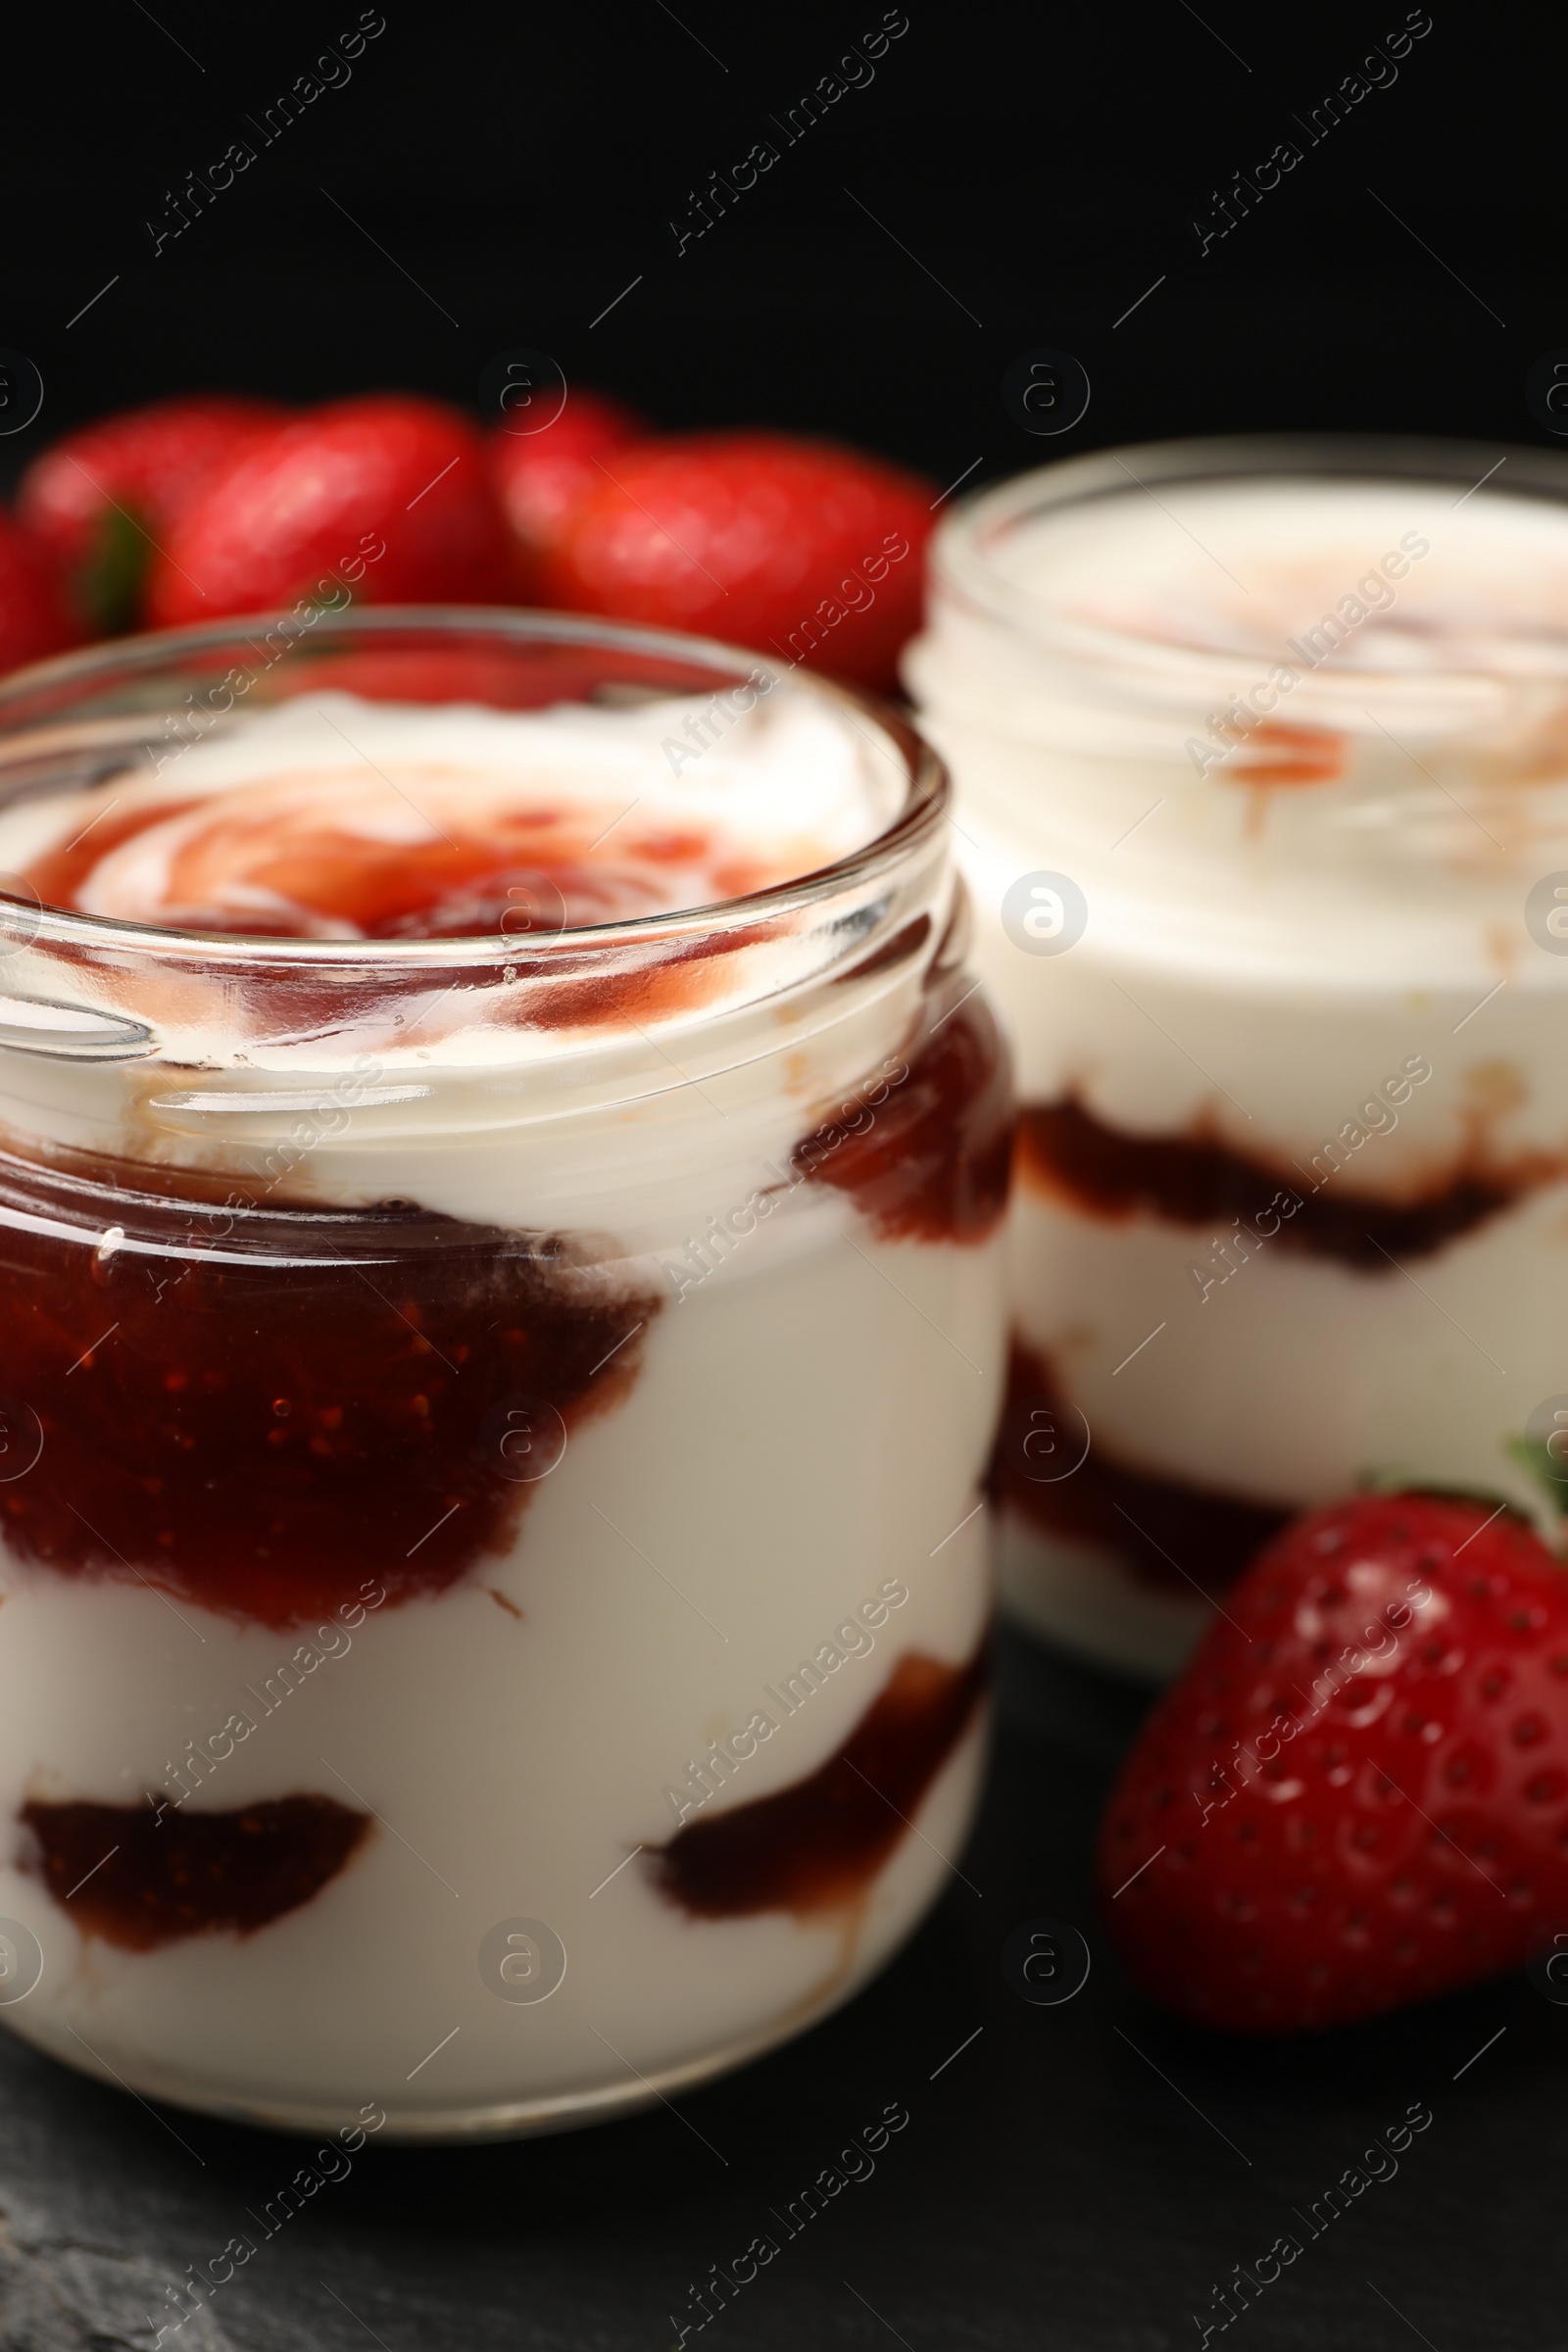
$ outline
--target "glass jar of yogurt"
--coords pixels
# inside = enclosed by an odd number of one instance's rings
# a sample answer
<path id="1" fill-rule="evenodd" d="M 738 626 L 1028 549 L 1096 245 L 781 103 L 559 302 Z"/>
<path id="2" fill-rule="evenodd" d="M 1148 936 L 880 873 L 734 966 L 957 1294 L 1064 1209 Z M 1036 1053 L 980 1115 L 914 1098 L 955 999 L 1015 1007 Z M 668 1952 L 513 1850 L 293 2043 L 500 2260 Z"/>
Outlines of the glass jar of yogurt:
<path id="1" fill-rule="evenodd" d="M 906 668 L 927 730 L 955 768 L 964 861 L 977 906 L 976 965 L 1012 1033 L 1022 1103 L 1012 1243 L 1013 1373 L 995 1473 L 1005 1596 L 1027 1623 L 1111 1665 L 1156 1676 L 1173 1669 L 1229 1581 L 1286 1515 L 1369 1480 L 1407 1480 L 1483 1490 L 1554 1521 L 1568 1441 L 1568 466 L 1551 454 L 1410 442 L 1249 440 L 1166 445 L 1072 460 L 977 496 L 938 537 L 929 623 Z"/>
<path id="2" fill-rule="evenodd" d="M 866 1981 L 944 1886 L 975 1803 L 984 1737 L 989 1583 L 976 1497 L 1002 1392 L 1010 1104 L 1004 1056 L 964 959 L 941 764 L 900 720 L 760 659 L 565 616 L 305 609 L 287 626 L 232 625 L 108 646 L 18 675 L 0 702 L 0 2015 L 40 2048 L 145 2094 L 257 2122 L 431 2136 L 561 2126 L 673 2092 L 802 2029 Z"/>

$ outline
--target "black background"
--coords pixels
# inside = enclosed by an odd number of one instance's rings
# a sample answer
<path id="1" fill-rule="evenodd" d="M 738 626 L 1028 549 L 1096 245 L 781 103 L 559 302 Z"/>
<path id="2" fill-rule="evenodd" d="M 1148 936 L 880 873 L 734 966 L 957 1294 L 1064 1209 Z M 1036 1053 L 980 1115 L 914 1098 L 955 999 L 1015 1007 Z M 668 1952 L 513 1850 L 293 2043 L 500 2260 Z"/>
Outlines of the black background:
<path id="1" fill-rule="evenodd" d="M 373 386 L 417 386 L 471 403 L 486 360 L 516 344 L 550 351 L 571 379 L 622 392 L 667 427 L 753 421 L 839 434 L 899 455 L 947 485 L 980 459 L 973 482 L 1088 446 L 1197 431 L 1301 427 L 1437 431 L 1540 443 L 1521 389 L 1532 360 L 1568 340 L 1568 279 L 1560 263 L 1563 41 L 1554 14 L 1445 6 L 1384 86 L 1312 148 L 1294 124 L 1407 17 L 1405 7 L 1250 11 L 1225 0 L 1082 8 L 909 5 L 908 32 L 791 148 L 770 127 L 883 13 L 877 2 L 805 11 L 652 1 L 503 11 L 386 2 L 386 31 L 270 147 L 248 125 L 360 17 L 354 4 L 204 10 L 185 0 L 34 12 L 13 30 L 5 113 L 8 266 L 0 342 L 33 358 L 47 385 L 40 419 L 0 454 L 20 456 L 87 415 L 178 388 L 233 386 L 303 399 Z M 1009 360 L 1038 344 L 1076 353 L 1094 383 L 1088 416 L 1059 440 L 1030 439 L 1003 411 L 999 384 Z M 1213 192 L 1291 137 L 1306 152 L 1275 191 L 1201 257 L 1191 221 L 1211 217 Z M 777 164 L 679 258 L 669 221 L 688 218 L 690 193 L 764 138 L 783 148 Z M 154 259 L 169 195 L 244 137 L 257 162 Z"/>
<path id="2" fill-rule="evenodd" d="M 175 389 L 231 386 L 303 400 L 373 386 L 417 386 L 469 403 L 493 354 L 527 344 L 673 426 L 757 421 L 844 435 L 918 465 L 944 489 L 1104 443 L 1236 429 L 1376 428 L 1544 443 L 1522 397 L 1530 363 L 1568 340 L 1568 273 L 1560 267 L 1563 42 L 1547 16 L 1434 6 L 1433 29 L 1236 230 L 1201 254 L 1191 224 L 1237 169 L 1250 171 L 1406 11 L 1244 11 L 1230 0 L 1085 10 L 909 6 L 908 32 L 706 236 L 678 256 L 669 226 L 713 168 L 726 172 L 882 12 L 721 9 L 709 0 L 523 12 L 386 4 L 386 29 L 236 183 L 154 257 L 169 193 L 220 155 L 359 12 L 118 4 L 96 12 L 34 10 L 8 33 L 6 266 L 0 343 L 33 358 L 47 388 L 38 421 L 0 446 L 14 465 L 85 416 Z M 489 2151 L 369 2153 L 214 2311 L 231 2340 L 250 2347 L 664 2347 L 690 2281 L 730 2257 L 889 2099 L 912 2118 L 878 2169 L 701 2339 L 740 2346 L 1088 2347 L 1143 2352 L 1197 2342 L 1211 2284 L 1255 2256 L 1413 2099 L 1436 2117 L 1393 2182 L 1372 2192 L 1217 2344 L 1536 2348 L 1568 2340 L 1558 2289 L 1566 2019 L 1515 1981 L 1309 2045 L 1230 2044 L 1166 2023 L 1119 1986 L 1087 1891 L 1094 1818 L 1131 1705 L 1015 1651 L 1012 1727 L 965 1877 L 891 1973 L 821 2033 L 673 2111 L 567 2138 Z M 206 2260 L 298 2160 L 289 2143 L 145 2110 L 7 2044 L 1 2061 L 3 2199 L 38 2207 L 40 2234 L 146 2259 L 161 2279 Z M 1089 1987 L 1061 2011 L 1026 2008 L 1000 1969 L 1007 1933 L 1041 1913 L 1077 1921 L 1097 1955 Z M 1076 353 L 1094 384 L 1088 416 L 1057 441 L 1026 436 L 1000 400 L 1008 362 L 1039 344 Z"/>

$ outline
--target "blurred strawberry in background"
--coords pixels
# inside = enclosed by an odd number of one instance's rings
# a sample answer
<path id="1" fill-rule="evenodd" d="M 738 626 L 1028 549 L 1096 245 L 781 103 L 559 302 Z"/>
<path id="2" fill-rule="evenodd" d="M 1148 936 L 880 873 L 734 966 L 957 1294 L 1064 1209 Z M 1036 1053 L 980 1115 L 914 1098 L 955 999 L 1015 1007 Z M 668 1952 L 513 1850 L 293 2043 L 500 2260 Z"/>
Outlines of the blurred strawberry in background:
<path id="1" fill-rule="evenodd" d="M 149 581 L 146 617 L 153 626 L 172 626 L 291 607 L 304 597 L 339 603 L 347 576 L 357 600 L 379 604 L 503 602 L 509 597 L 505 532 L 478 427 L 458 410 L 428 399 L 387 393 L 329 403 L 271 436 L 191 501 L 170 533 Z"/>
<path id="2" fill-rule="evenodd" d="M 556 419 L 541 429 L 525 432 L 518 421 L 504 424 L 491 435 L 489 450 L 492 476 L 508 524 L 512 588 L 518 603 L 537 605 L 546 599 L 546 566 L 575 507 L 607 478 L 603 464 L 612 452 L 648 437 L 652 429 L 627 406 L 605 395 L 573 389 Z"/>
<path id="3" fill-rule="evenodd" d="M 924 544 L 933 526 L 930 484 L 886 463 L 837 446 L 770 432 L 731 432 L 652 441 L 614 454 L 607 476 L 569 514 L 544 570 L 549 603 L 710 636 L 769 652 L 874 689 L 893 689 L 897 653 L 920 620 Z"/>
<path id="4" fill-rule="evenodd" d="M 18 508 L 23 522 L 59 566 L 86 627 L 94 635 L 115 635 L 141 625 L 144 583 L 155 555 L 190 503 L 214 480 L 288 421 L 291 413 L 274 404 L 223 394 L 171 399 L 94 422 L 64 437 L 31 463 L 19 485 Z"/>
<path id="5" fill-rule="evenodd" d="M 0 510 L 0 673 L 58 653 L 79 642 L 85 633 L 70 606 L 52 560 L 22 527 Z"/>

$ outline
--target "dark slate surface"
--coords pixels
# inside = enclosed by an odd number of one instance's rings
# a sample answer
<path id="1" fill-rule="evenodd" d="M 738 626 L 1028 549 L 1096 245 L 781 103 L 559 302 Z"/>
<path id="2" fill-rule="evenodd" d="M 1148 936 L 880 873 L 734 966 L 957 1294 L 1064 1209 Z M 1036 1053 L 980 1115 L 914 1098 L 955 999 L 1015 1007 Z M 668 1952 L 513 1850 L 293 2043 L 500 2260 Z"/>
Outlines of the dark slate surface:
<path id="1" fill-rule="evenodd" d="M 1561 2260 L 1568 2018 L 1517 1979 L 1307 2045 L 1229 2044 L 1162 2020 L 1119 1982 L 1090 1902 L 1089 1862 L 1096 1810 L 1138 1705 L 1115 1688 L 1016 1643 L 1004 1651 L 1004 1726 L 982 1825 L 943 1903 L 897 1964 L 848 2010 L 764 2063 L 670 2108 L 590 2132 L 469 2151 L 368 2148 L 166 2346 L 184 2352 L 457 2348 L 473 2352 L 662 2352 L 678 2338 L 742 2348 L 906 2345 L 907 2352 L 1149 2352 L 1200 2343 L 1214 2285 L 1292 2232 L 1303 2251 L 1224 2333 L 1228 2344 L 1364 2352 L 1424 2341 L 1438 2352 L 1537 2352 L 1568 2342 Z M 100 2352 L 151 2345 L 163 2287 L 217 2252 L 290 2177 L 309 2144 L 146 2108 L 0 2040 L 0 2352 Z M 1095 1953 L 1088 1985 L 1064 2006 L 1028 2006 L 1007 1984 L 1000 1956 L 1009 1932 L 1043 1915 L 1081 1925 Z M 1387 2178 L 1313 2238 L 1301 2216 L 1413 2102 L 1433 2116 Z M 791 2238 L 774 2217 L 891 2104 L 909 2117 L 866 2171 Z M 701 2332 L 688 2291 L 763 2233 L 780 2251 Z"/>

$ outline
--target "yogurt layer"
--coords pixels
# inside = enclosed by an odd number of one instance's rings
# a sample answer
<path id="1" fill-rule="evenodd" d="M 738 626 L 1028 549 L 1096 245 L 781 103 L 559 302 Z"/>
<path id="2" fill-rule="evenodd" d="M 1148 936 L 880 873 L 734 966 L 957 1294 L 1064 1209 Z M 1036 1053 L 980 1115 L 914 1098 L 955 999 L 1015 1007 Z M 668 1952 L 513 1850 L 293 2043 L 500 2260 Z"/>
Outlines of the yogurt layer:
<path id="1" fill-rule="evenodd" d="M 747 1199 L 831 1097 L 877 1067 L 912 1018 L 920 973 L 906 960 L 879 985 L 842 991 L 825 1006 L 788 990 L 726 1020 L 720 965 L 632 927 L 640 919 L 715 905 L 819 871 L 885 830 L 903 803 L 904 768 L 890 744 L 825 695 L 737 688 L 716 703 L 673 700 L 518 711 L 395 705 L 329 692 L 279 705 L 166 760 L 164 772 L 113 771 L 88 791 L 20 801 L 0 814 L 0 864 L 21 896 L 97 915 L 228 939 L 282 937 L 405 951 L 397 962 L 340 963 L 314 988 L 281 971 L 246 991 L 189 942 L 186 961 L 122 993 L 110 956 L 81 977 L 107 1014 L 153 1015 L 160 1052 L 86 1065 L 49 1053 L 14 1064 L 0 1119 L 51 1147 L 259 1180 L 264 1196 L 360 1205 L 396 1196 L 463 1218 L 598 1230 L 607 1184 L 629 1242 L 663 1214 L 708 1216 Z M 567 953 L 574 930 L 619 923 L 614 969 Z M 0 984 L 27 994 L 26 956 L 0 962 Z M 645 1217 L 627 1179 L 640 1172 L 647 1185 Z"/>

